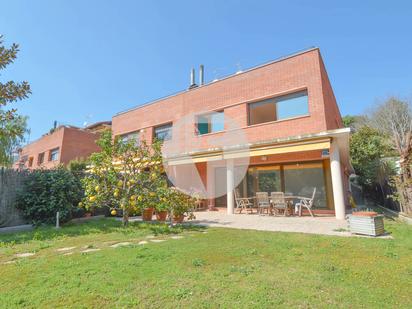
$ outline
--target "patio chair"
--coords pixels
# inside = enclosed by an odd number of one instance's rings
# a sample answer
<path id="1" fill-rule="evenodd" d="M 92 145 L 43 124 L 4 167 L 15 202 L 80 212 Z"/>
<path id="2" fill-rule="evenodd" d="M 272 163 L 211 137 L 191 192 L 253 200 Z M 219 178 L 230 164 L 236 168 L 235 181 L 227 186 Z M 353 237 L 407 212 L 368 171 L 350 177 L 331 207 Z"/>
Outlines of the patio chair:
<path id="1" fill-rule="evenodd" d="M 302 207 L 305 207 L 309 212 L 312 217 L 314 217 L 314 215 L 312 211 L 313 210 L 314 200 L 316 192 L 316 187 L 315 187 L 311 198 L 299 197 L 300 201 L 295 205 L 295 209 L 298 209 L 300 217 L 302 214 Z"/>
<path id="2" fill-rule="evenodd" d="M 267 192 L 256 192 L 256 197 L 258 209 L 258 213 L 260 214 L 264 213 L 265 208 L 266 209 L 268 214 L 269 214 L 270 208 L 270 204 L 269 197 Z"/>
<path id="3" fill-rule="evenodd" d="M 273 208 L 275 216 L 276 215 L 281 213 L 282 211 L 283 213 L 283 215 L 286 216 L 288 212 L 288 206 L 285 200 L 285 196 L 283 192 L 271 192 L 270 198 Z"/>
<path id="4" fill-rule="evenodd" d="M 253 212 L 253 208 L 254 204 L 253 199 L 254 198 L 246 197 L 245 198 L 241 197 L 238 187 L 234 191 L 236 205 L 236 209 L 239 209 L 239 215 L 244 210 L 245 210 L 247 214 L 248 209 L 251 212 Z"/>

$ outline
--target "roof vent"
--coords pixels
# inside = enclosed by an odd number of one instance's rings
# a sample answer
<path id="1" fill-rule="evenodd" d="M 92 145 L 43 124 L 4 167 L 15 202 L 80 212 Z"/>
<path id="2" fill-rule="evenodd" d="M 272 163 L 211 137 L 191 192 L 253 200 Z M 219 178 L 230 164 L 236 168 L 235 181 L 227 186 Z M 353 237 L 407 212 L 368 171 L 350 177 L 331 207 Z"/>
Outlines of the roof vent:
<path id="1" fill-rule="evenodd" d="M 204 85 L 204 65 L 200 65 L 199 70 L 199 84 L 200 86 Z"/>
<path id="2" fill-rule="evenodd" d="M 193 68 L 191 69 L 190 80 L 190 84 L 189 89 L 192 89 L 198 87 L 198 86 L 195 82 L 195 69 Z"/>

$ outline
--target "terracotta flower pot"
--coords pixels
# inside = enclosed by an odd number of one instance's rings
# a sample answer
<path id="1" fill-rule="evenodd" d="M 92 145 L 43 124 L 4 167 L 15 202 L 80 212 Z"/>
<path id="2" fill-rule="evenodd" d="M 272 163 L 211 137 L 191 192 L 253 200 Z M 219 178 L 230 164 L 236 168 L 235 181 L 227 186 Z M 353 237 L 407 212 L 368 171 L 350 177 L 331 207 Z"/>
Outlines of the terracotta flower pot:
<path id="1" fill-rule="evenodd" d="M 146 208 L 143 210 L 142 217 L 143 221 L 151 221 L 153 216 L 154 209 L 152 208 Z"/>
<path id="2" fill-rule="evenodd" d="M 184 219 L 184 215 L 174 215 L 173 218 L 173 222 L 178 223 L 182 223 Z"/>
<path id="3" fill-rule="evenodd" d="M 167 216 L 168 212 L 166 211 L 160 211 L 156 212 L 156 218 L 158 221 L 162 221 L 162 222 L 166 221 Z"/>

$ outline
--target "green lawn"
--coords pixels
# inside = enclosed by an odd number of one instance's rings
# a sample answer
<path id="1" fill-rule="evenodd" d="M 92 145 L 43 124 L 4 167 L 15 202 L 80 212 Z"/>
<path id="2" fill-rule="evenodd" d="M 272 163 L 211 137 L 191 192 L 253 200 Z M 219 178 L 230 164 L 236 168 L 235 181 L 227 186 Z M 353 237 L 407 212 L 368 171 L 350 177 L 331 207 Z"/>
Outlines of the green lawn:
<path id="1" fill-rule="evenodd" d="M 54 308 L 58 307 L 97 308 L 151 307 L 172 308 L 182 307 L 193 308 L 260 308 L 287 307 L 314 308 L 329 307 L 352 308 L 412 308 L 412 226 L 386 221 L 386 227 L 394 236 L 394 240 L 337 237 L 227 229 L 215 229 L 183 228 L 171 230 L 165 226 L 137 224 L 124 229 L 116 221 L 105 219 L 100 221 L 67 226 L 58 231 L 51 228 L 42 228 L 32 232 L 0 236 L 0 307 L 5 308 L 27 307 L 32 308 Z M 147 235 L 155 235 L 155 239 L 167 239 L 163 242 L 138 245 L 139 241 L 152 239 Z M 56 250 L 63 247 L 76 247 L 70 256 Z M 130 246 L 111 248 L 111 243 L 130 241 Z M 16 253 L 36 252 L 34 256 L 23 258 L 15 258 Z M 88 253 L 79 252 L 88 248 L 102 250 Z M 171 233 L 177 233 L 184 238 L 174 240 Z M 3 264 L 11 260 L 18 262 Z"/>

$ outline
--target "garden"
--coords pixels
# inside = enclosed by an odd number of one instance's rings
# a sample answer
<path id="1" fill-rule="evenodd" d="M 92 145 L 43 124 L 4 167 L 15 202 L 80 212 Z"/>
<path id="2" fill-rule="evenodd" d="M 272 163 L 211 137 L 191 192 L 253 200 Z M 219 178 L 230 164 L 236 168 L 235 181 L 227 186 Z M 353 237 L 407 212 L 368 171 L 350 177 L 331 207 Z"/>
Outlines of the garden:
<path id="1" fill-rule="evenodd" d="M 410 261 L 412 251 L 411 226 L 390 220 L 385 221 L 387 230 L 392 233 L 393 239 L 352 238 L 289 233 L 281 233 L 217 228 L 205 229 L 188 225 L 171 226 L 163 224 L 129 222 L 127 228 L 112 217 L 78 224 L 70 223 L 57 230 L 49 226 L 40 227 L 33 231 L 0 235 L 0 275 L 2 282 L 0 293 L 0 308 L 7 308 L 65 308 L 69 307 L 84 308 L 98 307 L 103 308 L 151 308 L 155 307 L 170 308 L 182 307 L 191 308 L 271 308 L 276 307 L 331 308 L 411 308 L 412 300 L 410 293 L 412 269 Z"/>
<path id="2" fill-rule="evenodd" d="M 86 161 L 78 160 L 70 162 L 68 166 L 60 166 L 54 169 L 41 169 L 29 171 L 11 171 L 20 178 L 17 190 L 14 183 L 8 186 L 16 191 L 16 198 L 12 202 L 23 216 L 26 221 L 37 226 L 47 224 L 55 224 L 58 213 L 59 223 L 64 224 L 72 219 L 100 215 L 121 217 L 124 227 L 128 224 L 130 216 L 141 215 L 144 221 L 151 221 L 154 215 L 158 222 L 181 223 L 185 219 L 194 219 L 193 210 L 196 200 L 186 193 L 170 185 L 163 168 L 160 141 L 149 145 L 143 142 L 137 145 L 135 141 L 123 141 L 118 138 L 112 139 L 111 130 L 102 133 L 101 137 L 97 142 L 101 148 L 101 152 L 95 153 Z M 4 217 L 8 216 L 8 211 L 3 211 Z"/>

